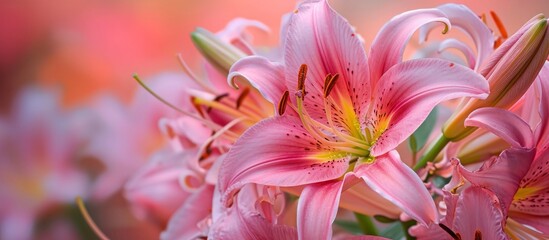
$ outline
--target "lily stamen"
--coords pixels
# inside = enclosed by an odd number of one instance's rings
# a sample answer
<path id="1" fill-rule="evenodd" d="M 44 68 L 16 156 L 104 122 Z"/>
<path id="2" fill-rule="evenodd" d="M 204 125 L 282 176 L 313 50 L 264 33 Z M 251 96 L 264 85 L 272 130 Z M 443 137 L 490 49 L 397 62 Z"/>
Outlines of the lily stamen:
<path id="1" fill-rule="evenodd" d="M 299 98 L 297 99 L 298 105 L 297 111 L 303 124 L 303 127 L 311 134 L 313 138 L 322 143 L 330 146 L 334 148 L 345 152 L 347 148 L 357 146 L 353 143 L 348 141 L 340 142 L 331 140 L 335 134 L 336 129 L 326 126 L 319 122 L 312 119 L 303 107 L 302 99 Z M 321 129 L 325 130 L 334 135 L 326 135 Z M 343 147 L 345 149 L 339 149 Z"/>
<path id="2" fill-rule="evenodd" d="M 297 111 L 304 128 L 317 140 L 332 147 L 337 150 L 360 156 L 365 156 L 369 155 L 369 150 L 370 146 L 364 143 L 364 141 L 340 132 L 333 122 L 332 117 L 331 110 L 328 106 L 328 96 L 335 85 L 339 76 L 339 74 L 332 75 L 328 74 L 325 81 L 324 92 L 325 97 L 324 100 L 326 116 L 329 126 L 327 126 L 311 118 L 307 112 L 303 105 L 304 97 L 304 89 L 307 70 L 307 65 L 302 64 L 298 74 L 298 83 L 296 96 L 297 106 Z M 327 134 L 321 130 L 325 130 L 331 135 L 325 135 Z M 335 137 L 343 141 L 332 140 Z M 279 109 L 281 108 L 281 104 L 279 104 Z M 285 92 L 282 99 L 284 99 Z"/>
<path id="3" fill-rule="evenodd" d="M 503 39 L 507 39 L 508 38 L 508 34 L 506 29 L 503 23 L 499 17 L 494 11 L 490 11 L 490 14 L 494 21 Z"/>
<path id="4" fill-rule="evenodd" d="M 228 106 L 227 105 L 220 102 L 214 101 L 216 100 L 211 101 L 204 99 L 195 97 L 194 99 L 194 103 L 209 107 L 218 110 L 222 111 L 237 118 L 244 117 L 248 122 L 249 120 L 252 124 L 258 121 L 255 119 L 262 119 L 262 117 L 253 112 L 250 111 L 245 108 L 244 108 L 237 110 Z"/>
<path id="5" fill-rule="evenodd" d="M 250 112 L 252 112 L 259 116 L 265 116 L 265 115 L 269 116 L 273 114 L 272 112 L 266 112 L 265 109 L 260 107 L 261 106 L 263 106 L 263 104 L 256 101 L 252 101 L 252 99 L 244 101 L 240 104 L 240 108 L 238 108 L 238 110 L 245 109 Z M 262 119 L 264 119 L 262 118 L 260 119 L 258 119 L 258 121 Z M 252 91 L 251 88 L 250 91 Z M 250 98 L 245 98 L 248 99 Z"/>
<path id="6" fill-rule="evenodd" d="M 278 108 L 277 109 L 280 116 L 282 116 L 283 115 L 285 111 L 287 106 L 287 102 L 289 97 L 289 91 L 285 91 L 282 96 L 278 104 Z"/>
<path id="7" fill-rule="evenodd" d="M 324 96 L 325 98 L 328 97 L 333 88 L 334 88 L 338 78 L 339 78 L 339 74 L 335 74 L 335 75 L 328 74 L 326 77 L 324 87 Z"/>
<path id="8" fill-rule="evenodd" d="M 177 53 L 177 58 L 180 65 L 185 74 L 187 74 L 191 79 L 205 90 L 211 93 L 215 92 L 207 83 L 199 78 L 194 73 L 186 63 L 183 59 L 180 53 L 178 55 Z"/>
<path id="9" fill-rule="evenodd" d="M 241 118 L 238 118 L 228 123 L 222 128 L 217 131 L 204 142 L 200 148 L 197 154 L 197 158 L 201 160 L 205 159 L 211 154 L 207 152 L 211 150 L 211 146 L 214 140 L 220 137 L 230 131 L 231 128 L 235 126 L 246 119 Z"/>
<path id="10" fill-rule="evenodd" d="M 251 90 L 247 87 L 242 90 L 242 91 L 239 95 L 236 101 L 236 109 L 238 110 L 242 104 L 244 99 L 246 98 L 250 91 Z"/>
<path id="11" fill-rule="evenodd" d="M 368 145 L 360 139 L 355 138 L 355 137 L 344 134 L 340 131 L 338 131 L 334 123 L 333 122 L 333 118 L 331 113 L 331 109 L 328 105 L 328 102 L 325 98 L 324 104 L 325 102 L 326 117 L 330 126 L 333 130 L 332 132 L 337 136 L 342 139 L 346 141 L 351 142 L 354 146 L 365 149 L 369 149 L 371 147 Z"/>
<path id="12" fill-rule="evenodd" d="M 296 94 L 297 98 L 299 98 L 303 99 L 307 93 L 305 89 L 305 81 L 307 73 L 308 68 L 306 64 L 302 64 L 300 67 L 298 74 L 298 79 L 297 90 Z"/>
<path id="13" fill-rule="evenodd" d="M 312 134 L 314 138 L 323 143 L 330 144 L 329 140 L 329 136 L 325 134 L 317 128 L 320 123 L 317 122 L 310 118 L 309 114 L 306 111 L 303 106 L 303 99 L 298 97 L 297 100 L 297 111 L 302 123 L 303 123 L 303 127 L 310 133 Z M 315 126 L 311 128 L 311 124 L 315 124 Z M 325 128 L 328 129 L 330 128 Z"/>
<path id="14" fill-rule="evenodd" d="M 308 68 L 306 64 L 302 64 L 299 69 L 298 76 L 298 81 L 297 90 L 305 90 L 305 81 L 307 73 Z"/>

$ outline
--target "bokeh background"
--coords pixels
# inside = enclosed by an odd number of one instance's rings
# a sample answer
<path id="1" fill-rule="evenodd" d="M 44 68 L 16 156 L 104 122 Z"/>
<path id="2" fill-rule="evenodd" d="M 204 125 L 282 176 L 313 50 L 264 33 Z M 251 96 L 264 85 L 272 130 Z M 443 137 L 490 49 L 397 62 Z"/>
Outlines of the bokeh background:
<path id="1" fill-rule="evenodd" d="M 175 55 L 181 52 L 186 61 L 196 67 L 198 53 L 193 47 L 188 35 L 198 26 L 214 31 L 222 29 L 229 20 L 238 17 L 260 20 L 272 28 L 272 33 L 257 40 L 267 45 L 273 45 L 277 42 L 281 16 L 295 7 L 296 1 L 256 0 L 205 0 L 201 1 L 181 0 L 102 0 L 98 1 L 80 0 L 57 0 L 53 1 L 22 0 L 18 1 L 1 1 L 0 6 L 0 91 L 2 110 L 6 108 L 19 87 L 29 84 L 55 85 L 62 88 L 64 104 L 78 104 L 100 91 L 112 91 L 128 100 L 136 85 L 130 75 L 136 72 L 146 76 L 162 70 L 176 70 L 178 66 Z M 368 44 L 372 41 L 376 33 L 385 22 L 398 13 L 416 8 L 433 7 L 449 1 L 426 0 L 412 1 L 397 1 L 331 0 L 332 5 L 356 27 Z M 516 1 L 510 0 L 499 1 L 488 0 L 484 1 L 456 1 L 465 4 L 479 14 L 494 10 L 502 19 L 509 32 L 513 32 L 538 12 L 549 14 L 549 4 L 543 0 Z"/>
<path id="2" fill-rule="evenodd" d="M 215 32 L 222 29 L 228 21 L 237 17 L 259 20 L 271 28 L 269 35 L 257 32 L 255 42 L 260 45 L 273 46 L 279 42 L 279 29 L 282 15 L 294 9 L 297 1 L 265 0 L 102 0 L 56 0 L 52 1 L 32 0 L 0 1 L 0 114 L 7 115 L 12 111 L 14 99 L 21 89 L 30 86 L 59 89 L 63 108 L 73 108 L 82 105 L 99 94 L 109 93 L 129 102 L 138 86 L 132 78 L 132 73 L 138 73 L 144 78 L 166 71 L 181 71 L 175 55 L 180 53 L 193 69 L 199 68 L 199 52 L 193 48 L 189 35 L 198 26 Z M 434 7 L 448 1 L 423 0 L 404 1 L 331 0 L 332 6 L 353 24 L 369 45 L 382 25 L 396 14 L 416 8 Z M 91 206 L 92 214 L 100 226 L 111 236 L 138 236 L 142 238 L 156 238 L 161 230 L 157 226 L 132 218 L 120 195 L 116 195 L 105 202 Z M 508 0 L 488 0 L 484 1 L 456 1 L 465 4 L 479 14 L 495 11 L 500 17 L 510 34 L 517 30 L 522 24 L 538 13 L 549 14 L 549 3 L 545 0 L 514 1 Z"/>

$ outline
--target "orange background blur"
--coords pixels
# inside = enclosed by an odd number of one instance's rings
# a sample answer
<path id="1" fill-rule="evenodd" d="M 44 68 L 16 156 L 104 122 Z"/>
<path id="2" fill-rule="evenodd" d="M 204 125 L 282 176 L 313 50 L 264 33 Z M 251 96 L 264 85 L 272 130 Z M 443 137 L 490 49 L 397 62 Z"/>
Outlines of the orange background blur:
<path id="1" fill-rule="evenodd" d="M 273 46 L 278 43 L 278 34 L 282 15 L 293 10 L 298 1 L 264 0 L 91 0 L 21 0 L 11 1 L 0 1 L 0 114 L 8 111 L 12 100 L 18 90 L 27 85 L 53 86 L 61 88 L 65 106 L 78 106 L 101 92 L 111 92 L 125 100 L 129 100 L 138 86 L 131 76 L 138 72 L 144 79 L 162 71 L 172 70 L 180 71 L 175 55 L 182 52 L 183 58 L 199 73 L 198 51 L 193 48 L 189 35 L 197 27 L 202 27 L 214 32 L 220 30 L 233 18 L 241 17 L 263 21 L 272 29 L 268 36 L 257 31 L 257 43 Z M 353 24 L 369 46 L 382 25 L 395 15 L 411 9 L 433 7 L 449 1 L 430 0 L 402 1 L 331 0 L 332 6 Z M 517 30 L 522 24 L 538 13 L 549 14 L 549 3 L 545 0 L 513 1 L 508 0 L 502 1 L 491 0 L 487 1 L 458 1 L 467 5 L 478 14 L 494 11 L 499 15 L 510 34 Z M 109 217 L 121 210 L 115 205 L 103 210 L 111 213 Z M 150 236 L 157 236 L 160 229 L 149 230 Z M 98 222 L 110 222 L 100 217 Z M 129 226 L 113 226 L 122 229 Z"/>
<path id="2" fill-rule="evenodd" d="M 236 17 L 241 17 L 259 20 L 270 26 L 272 30 L 270 35 L 258 39 L 261 44 L 273 45 L 277 42 L 281 16 L 295 7 L 297 1 L 263 0 L 205 0 L 201 1 L 183 0 L 115 0 L 111 1 L 67 0 L 46 1 L 35 0 L 1 1 L 0 8 L 0 109 L 4 111 L 9 107 L 10 100 L 21 86 L 37 83 L 59 87 L 63 90 L 65 104 L 73 105 L 80 103 L 101 91 L 111 91 L 127 100 L 137 86 L 131 77 L 131 73 L 138 73 L 144 78 L 162 70 L 178 70 L 178 65 L 175 56 L 179 52 L 193 66 L 197 66 L 198 53 L 193 47 L 189 37 L 190 32 L 198 26 L 214 31 L 222 29 L 228 21 Z M 331 0 L 332 5 L 353 24 L 369 45 L 382 25 L 394 15 L 413 8 L 434 7 L 447 1 L 424 0 L 418 1 L 394 1 Z M 537 13 L 549 13 L 549 5 L 545 0 L 525 1 L 461 1 L 478 13 L 488 13 L 491 9 L 498 13 L 510 34 Z"/>

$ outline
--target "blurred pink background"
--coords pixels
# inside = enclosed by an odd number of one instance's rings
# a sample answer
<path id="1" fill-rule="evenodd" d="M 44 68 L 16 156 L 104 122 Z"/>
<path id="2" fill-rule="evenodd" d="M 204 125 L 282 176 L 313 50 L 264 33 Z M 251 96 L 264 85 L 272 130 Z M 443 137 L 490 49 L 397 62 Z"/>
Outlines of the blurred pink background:
<path id="1" fill-rule="evenodd" d="M 190 42 L 189 33 L 199 26 L 214 31 L 221 29 L 228 21 L 236 17 L 242 17 L 261 20 L 273 29 L 270 35 L 258 40 L 266 45 L 273 45 L 277 42 L 281 16 L 295 7 L 296 1 L 216 0 L 193 1 L 185 0 L 161 0 L 157 1 L 135 0 L 100 1 L 66 0 L 48 1 L 23 0 L 19 1 L 1 1 L 0 6 L 0 45 L 1 109 L 6 109 L 16 89 L 23 85 L 37 82 L 48 85 L 60 86 L 64 91 L 64 103 L 74 104 L 84 101 L 100 91 L 112 91 L 127 100 L 136 86 L 131 77 L 132 72 L 145 76 L 164 70 L 173 70 L 179 68 L 174 54 L 181 53 L 192 66 L 196 65 L 197 53 Z M 353 24 L 369 45 L 382 24 L 398 13 L 415 8 L 432 7 L 449 1 L 426 0 L 414 1 L 394 1 L 331 0 L 332 5 Z M 510 33 L 514 32 L 519 26 L 537 13 L 549 13 L 549 5 L 544 0 L 522 1 L 492 1 L 461 1 L 478 13 L 488 13 L 492 10 L 498 13 Z"/>
<path id="2" fill-rule="evenodd" d="M 237 17 L 259 20 L 271 27 L 271 33 L 267 35 L 258 32 L 256 40 L 259 44 L 273 46 L 278 43 L 278 34 L 282 15 L 293 10 L 297 1 L 263 0 L 205 0 L 201 1 L 183 0 L 115 0 L 111 1 L 61 0 L 54 1 L 20 0 L 0 2 L 0 89 L 0 113 L 7 113 L 18 90 L 27 85 L 52 86 L 61 88 L 64 106 L 76 106 L 85 102 L 101 92 L 111 92 L 127 101 L 131 98 L 138 84 L 132 79 L 132 73 L 138 73 L 144 78 L 162 71 L 180 69 L 175 54 L 182 53 L 184 59 L 199 72 L 198 63 L 199 57 L 190 40 L 189 34 L 198 26 L 214 31 L 222 29 L 230 19 Z M 433 7 L 449 1 L 422 0 L 416 1 L 393 1 L 331 0 L 332 6 L 350 21 L 366 41 L 368 47 L 381 26 L 393 16 L 411 9 Z M 490 1 L 456 1 L 465 4 L 479 14 L 495 10 L 511 35 L 525 22 L 538 13 L 549 14 L 549 5 L 546 0 L 514 1 Z M 111 236 L 126 234 L 128 230 L 143 223 L 123 217 L 129 211 L 120 208 L 124 201 L 114 199 L 96 210 L 97 220 Z M 161 230 L 150 226 L 145 228 L 147 234 L 139 236 L 155 238 Z M 121 219 L 111 219 L 115 214 Z"/>

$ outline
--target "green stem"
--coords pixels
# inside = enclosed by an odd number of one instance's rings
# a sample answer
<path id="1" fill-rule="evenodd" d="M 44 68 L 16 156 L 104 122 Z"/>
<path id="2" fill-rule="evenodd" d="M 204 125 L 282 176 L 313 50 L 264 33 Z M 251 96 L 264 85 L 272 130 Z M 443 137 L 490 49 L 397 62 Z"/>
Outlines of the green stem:
<path id="1" fill-rule="evenodd" d="M 357 219 L 358 223 L 364 234 L 369 235 L 379 235 L 378 231 L 374 223 L 371 218 L 365 215 L 358 213 L 355 212 L 354 214 Z"/>
<path id="2" fill-rule="evenodd" d="M 413 169 L 418 170 L 424 167 L 427 163 L 427 162 L 431 162 L 435 160 L 436 156 L 442 151 L 442 149 L 451 141 L 447 138 L 442 134 L 441 134 L 435 143 L 435 144 L 430 146 L 430 147 L 422 157 L 416 164 Z"/>

